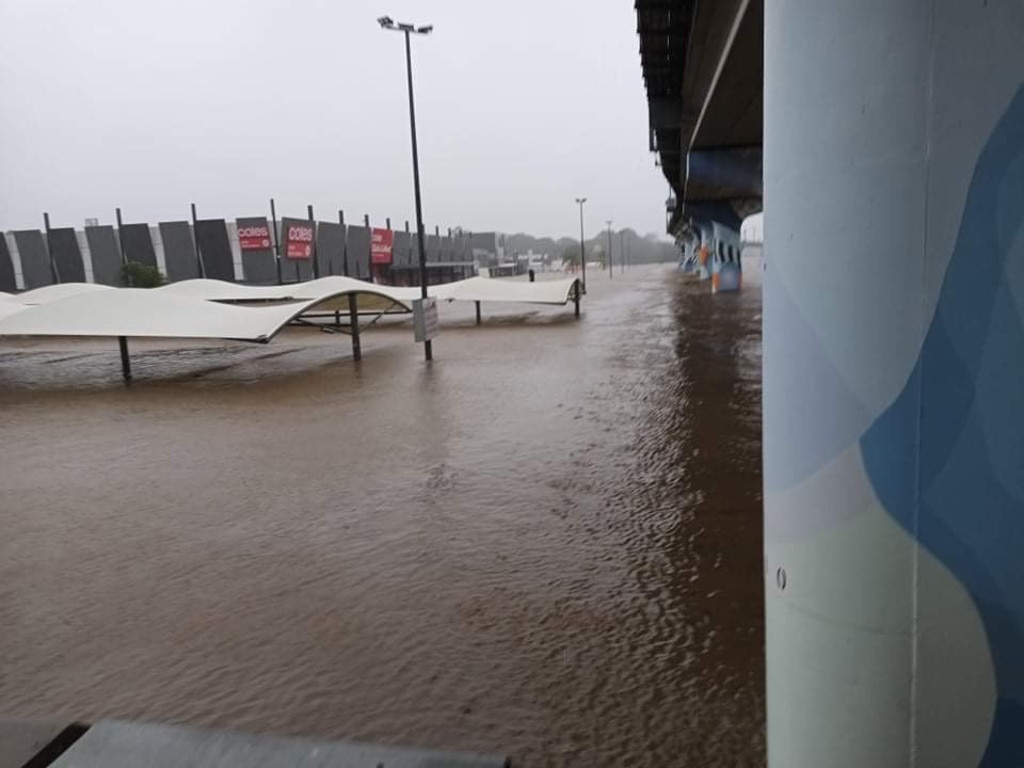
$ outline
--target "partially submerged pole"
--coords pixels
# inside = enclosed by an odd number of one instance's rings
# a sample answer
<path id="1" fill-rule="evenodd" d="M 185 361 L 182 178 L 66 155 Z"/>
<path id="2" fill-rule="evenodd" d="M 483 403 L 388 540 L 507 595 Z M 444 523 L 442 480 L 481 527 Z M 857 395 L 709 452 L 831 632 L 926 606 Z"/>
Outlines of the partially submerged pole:
<path id="1" fill-rule="evenodd" d="M 127 341 L 127 338 L 123 336 L 118 337 L 123 377 L 126 382 L 128 382 L 132 380 L 131 366 Z"/>
<path id="2" fill-rule="evenodd" d="M 578 280 L 574 286 L 573 294 L 574 308 L 574 314 L 576 319 L 580 318 L 581 285 L 581 284 Z"/>
<path id="3" fill-rule="evenodd" d="M 476 325 L 480 326 L 482 322 L 481 311 L 481 301 L 475 301 Z"/>
<path id="4" fill-rule="evenodd" d="M 361 349 L 357 296 L 353 293 L 349 293 L 348 297 L 350 332 L 352 343 L 352 349 L 353 359 L 357 361 L 361 360 Z"/>

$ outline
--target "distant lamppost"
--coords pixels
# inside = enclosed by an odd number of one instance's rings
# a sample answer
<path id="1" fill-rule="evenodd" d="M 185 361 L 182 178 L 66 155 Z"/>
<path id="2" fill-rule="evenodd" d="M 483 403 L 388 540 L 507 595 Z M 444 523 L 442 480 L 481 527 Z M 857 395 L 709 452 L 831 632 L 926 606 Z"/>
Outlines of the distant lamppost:
<path id="1" fill-rule="evenodd" d="M 584 229 L 583 210 L 583 206 L 587 199 L 588 198 L 576 198 L 576 202 L 579 206 L 580 212 L 580 225 L 581 265 L 582 275 L 581 279 L 583 292 L 586 293 L 586 265 Z"/>
<path id="2" fill-rule="evenodd" d="M 411 55 L 410 34 L 426 35 L 432 31 L 433 25 L 420 26 L 404 23 L 396 23 L 390 16 L 383 16 L 377 19 L 382 29 L 404 33 L 407 65 L 408 92 L 411 134 L 416 218 L 418 239 L 419 277 L 421 288 L 421 296 L 424 300 L 428 297 L 426 258 L 424 241 L 425 237 L 422 212 L 415 113 Z M 427 340 L 424 345 L 426 361 L 432 360 L 432 341 Z"/>
<path id="3" fill-rule="evenodd" d="M 606 222 L 608 229 L 608 246 L 609 250 L 608 255 L 608 266 L 610 279 L 612 279 L 614 270 L 613 271 L 612 244 L 612 220 L 607 220 Z"/>

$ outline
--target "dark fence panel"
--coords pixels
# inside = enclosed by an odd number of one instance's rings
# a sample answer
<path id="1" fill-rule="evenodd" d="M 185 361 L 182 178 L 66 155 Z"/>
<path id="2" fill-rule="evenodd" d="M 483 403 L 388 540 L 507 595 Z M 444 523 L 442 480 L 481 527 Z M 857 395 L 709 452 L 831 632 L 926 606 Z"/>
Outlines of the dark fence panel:
<path id="1" fill-rule="evenodd" d="M 413 252 L 413 244 L 415 241 L 411 234 L 401 230 L 396 230 L 394 234 L 393 255 L 393 267 L 407 267 L 417 263 L 415 254 Z"/>
<path id="2" fill-rule="evenodd" d="M 345 247 L 345 227 L 339 223 L 333 222 L 319 222 L 317 229 L 317 260 L 319 267 L 319 273 L 321 277 L 329 275 L 344 275 L 344 267 L 343 262 Z"/>
<path id="3" fill-rule="evenodd" d="M 16 276 L 12 258 L 5 239 L 2 232 L 0 234 L 0 291 L 11 293 L 17 291 Z"/>
<path id="4" fill-rule="evenodd" d="M 347 257 L 350 277 L 365 279 L 370 278 L 370 261 L 369 257 L 370 239 L 370 230 L 364 226 L 348 226 L 346 235 L 347 251 Z"/>
<path id="5" fill-rule="evenodd" d="M 167 272 L 166 277 L 169 282 L 175 282 L 200 277 L 199 268 L 194 245 L 191 227 L 189 221 L 178 221 L 174 222 L 160 222 L 158 225 L 163 245 L 165 263 Z"/>
<path id="6" fill-rule="evenodd" d="M 429 234 L 426 239 L 426 257 L 428 263 L 436 263 L 441 261 L 441 252 L 440 248 L 441 244 L 441 239 L 437 235 Z"/>
<path id="7" fill-rule="evenodd" d="M 273 241 L 272 237 L 267 247 L 254 250 L 241 250 L 241 254 L 243 269 L 243 278 L 246 282 L 261 284 L 275 284 L 277 280 L 277 271 L 276 258 L 273 248 Z M 264 228 L 270 234 L 270 226 L 266 217 L 245 217 L 236 219 L 236 225 L 239 231 L 250 227 Z"/>
<path id="8" fill-rule="evenodd" d="M 197 220 L 195 233 L 204 268 L 206 278 L 234 282 L 234 274 L 233 257 L 228 236 L 225 219 Z"/>
<path id="9" fill-rule="evenodd" d="M 48 237 L 51 255 L 56 272 L 57 281 L 62 283 L 73 282 L 85 282 L 86 278 L 84 264 L 76 233 L 73 228 L 56 228 L 50 230 Z"/>
<path id="10" fill-rule="evenodd" d="M 158 266 L 149 226 L 148 224 L 124 224 L 120 229 L 120 236 L 124 251 L 126 261 L 154 267 Z"/>
<path id="11" fill-rule="evenodd" d="M 116 286 L 121 286 L 121 255 L 115 229 L 111 226 L 85 227 L 85 232 L 91 255 L 94 282 L 107 285 Z"/>
<path id="12" fill-rule="evenodd" d="M 53 284 L 53 276 L 49 258 L 42 232 L 38 230 L 20 230 L 13 233 L 20 257 L 23 278 L 26 289 L 32 289 Z"/>
<path id="13" fill-rule="evenodd" d="M 306 219 L 283 217 L 281 221 L 281 251 L 282 255 L 281 264 L 282 278 L 284 282 L 307 281 L 313 279 L 313 259 L 290 259 L 286 257 L 287 250 L 286 241 L 289 226 L 300 225 L 307 226 L 311 223 Z"/>

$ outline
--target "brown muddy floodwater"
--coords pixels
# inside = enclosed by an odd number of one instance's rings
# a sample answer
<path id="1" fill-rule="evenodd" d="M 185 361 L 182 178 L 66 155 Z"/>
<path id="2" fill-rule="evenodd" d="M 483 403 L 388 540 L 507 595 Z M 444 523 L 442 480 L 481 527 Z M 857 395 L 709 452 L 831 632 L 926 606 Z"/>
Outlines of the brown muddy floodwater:
<path id="1" fill-rule="evenodd" d="M 407 326 L 392 324 L 364 336 L 365 360 L 352 364 L 347 337 L 307 331 L 290 333 L 268 345 L 134 343 L 136 382 L 121 385 L 116 343 L 3 342 L 0 354 L 0 715 L 93 720 L 109 717 L 507 753 L 517 766 L 744 766 L 764 764 L 763 624 L 760 489 L 760 289 L 755 268 L 742 294 L 716 296 L 667 267 L 650 267 L 609 278 L 594 269 L 581 323 L 569 309 L 485 310 L 485 326 L 473 327 L 472 308 L 445 308 L 433 366 L 426 366 Z"/>

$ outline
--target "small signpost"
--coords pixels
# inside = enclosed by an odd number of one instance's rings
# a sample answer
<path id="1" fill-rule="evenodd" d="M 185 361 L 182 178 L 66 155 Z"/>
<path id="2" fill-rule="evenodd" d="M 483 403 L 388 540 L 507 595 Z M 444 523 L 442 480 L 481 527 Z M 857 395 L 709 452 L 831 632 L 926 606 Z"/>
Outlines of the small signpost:
<path id="1" fill-rule="evenodd" d="M 439 323 L 436 297 L 429 297 L 413 300 L 413 309 L 414 336 L 417 343 L 423 343 L 431 340 L 439 334 Z"/>

